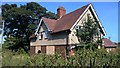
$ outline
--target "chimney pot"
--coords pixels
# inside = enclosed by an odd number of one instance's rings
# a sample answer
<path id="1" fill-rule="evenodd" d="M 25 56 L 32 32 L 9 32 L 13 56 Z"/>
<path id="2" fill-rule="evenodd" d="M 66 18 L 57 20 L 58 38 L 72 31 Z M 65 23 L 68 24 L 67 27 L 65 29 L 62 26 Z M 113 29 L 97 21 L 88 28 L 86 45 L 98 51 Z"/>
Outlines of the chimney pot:
<path id="1" fill-rule="evenodd" d="M 59 7 L 57 10 L 57 19 L 59 19 L 64 15 L 66 15 L 66 11 L 64 7 Z"/>

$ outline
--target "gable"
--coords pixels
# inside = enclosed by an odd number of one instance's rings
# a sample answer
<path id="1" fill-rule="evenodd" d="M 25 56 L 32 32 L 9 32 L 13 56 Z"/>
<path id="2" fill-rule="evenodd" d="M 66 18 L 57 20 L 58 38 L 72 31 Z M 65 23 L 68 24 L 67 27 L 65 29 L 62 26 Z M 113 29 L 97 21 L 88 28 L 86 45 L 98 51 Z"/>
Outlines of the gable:
<path id="1" fill-rule="evenodd" d="M 45 24 L 46 23 L 41 23 L 41 24 L 39 28 L 38 32 L 42 32 L 48 30 L 48 29 Z M 43 21 L 42 20 L 42 22 L 43 22 Z"/>
<path id="2" fill-rule="evenodd" d="M 100 28 L 103 35 L 104 35 L 105 37 L 106 33 L 97 15 L 92 5 L 93 4 L 89 4 L 89 5 L 78 19 L 79 20 L 76 20 L 75 24 L 72 26 L 70 30 L 72 31 L 79 22 L 80 21 L 84 21 L 81 19 L 85 19 L 83 17 L 87 15 L 88 14 L 92 15 L 90 16 L 94 18 L 93 19 L 97 20 L 99 22 L 97 22 Z"/>
<path id="3" fill-rule="evenodd" d="M 87 14 L 88 14 L 92 15 L 90 16 L 94 18 L 93 19 L 97 20 L 100 28 L 103 35 L 105 36 L 106 34 L 105 30 L 104 30 L 102 25 L 94 9 L 93 8 L 92 4 L 89 4 L 89 5 L 78 19 L 77 21 L 76 19 L 76 21 L 73 26 L 72 26 L 70 30 L 72 31 L 75 27 L 80 21 L 84 21 L 81 19 L 85 19 L 83 17 L 87 16 Z"/>
<path id="4" fill-rule="evenodd" d="M 87 15 L 87 11 L 90 11 L 91 14 L 94 18 L 95 19 L 97 20 L 100 27 L 101 31 L 103 34 L 104 35 L 106 35 L 105 30 L 103 28 L 103 26 L 102 26 L 100 21 L 91 4 L 87 4 L 89 5 L 86 5 L 78 9 L 63 16 L 59 19 L 58 20 L 50 19 L 42 17 L 42 18 L 39 24 L 35 34 L 37 33 L 39 28 L 42 21 L 44 22 L 46 27 L 47 27 L 48 31 L 51 31 L 51 33 L 55 33 L 63 31 L 70 30 L 72 31 L 75 26 L 76 26 L 79 21 L 81 21 L 81 20 L 86 13 Z"/>
<path id="5" fill-rule="evenodd" d="M 35 33 L 35 34 L 39 34 L 38 33 L 46 30 L 50 30 L 48 28 L 42 19 L 41 19 L 37 29 Z"/>
<path id="6" fill-rule="evenodd" d="M 55 26 L 55 27 L 53 31 L 53 33 L 59 32 L 62 31 L 69 30 L 74 24 L 79 17 L 79 16 L 83 15 L 82 14 L 88 6 L 90 4 L 86 5 L 76 10 L 65 15 L 58 20 L 56 25 Z"/>
<path id="7" fill-rule="evenodd" d="M 46 18 L 42 17 L 40 21 L 37 29 L 35 33 L 36 35 L 39 29 L 40 29 L 40 26 L 43 22 L 48 31 L 53 31 L 54 27 L 56 23 L 56 20 Z"/>

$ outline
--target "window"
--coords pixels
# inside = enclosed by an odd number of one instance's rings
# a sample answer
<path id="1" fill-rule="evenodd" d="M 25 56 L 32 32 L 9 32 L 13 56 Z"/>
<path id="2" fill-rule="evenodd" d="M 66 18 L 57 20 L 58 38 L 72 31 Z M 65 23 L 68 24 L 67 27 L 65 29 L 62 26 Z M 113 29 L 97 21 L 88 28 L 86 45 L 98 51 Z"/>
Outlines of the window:
<path id="1" fill-rule="evenodd" d="M 48 38 L 48 34 L 49 33 L 45 32 L 44 38 Z"/>
<path id="2" fill-rule="evenodd" d="M 43 34 L 43 38 L 47 39 L 48 38 L 48 34 L 47 31 L 45 31 L 41 34 Z"/>
<path id="3" fill-rule="evenodd" d="M 39 33 L 39 40 L 43 39 L 43 38 L 47 39 L 48 37 L 48 32 L 47 31 L 43 31 Z"/>
<path id="4" fill-rule="evenodd" d="M 42 33 L 40 33 L 38 38 L 39 38 L 40 41 L 43 37 Z"/>

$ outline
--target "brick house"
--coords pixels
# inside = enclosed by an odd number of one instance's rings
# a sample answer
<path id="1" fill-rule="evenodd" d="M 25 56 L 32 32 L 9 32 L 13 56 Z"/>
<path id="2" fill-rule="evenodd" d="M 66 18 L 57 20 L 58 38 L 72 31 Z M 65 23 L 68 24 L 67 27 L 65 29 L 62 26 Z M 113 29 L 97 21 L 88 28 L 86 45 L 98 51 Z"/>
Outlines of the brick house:
<path id="1" fill-rule="evenodd" d="M 105 38 L 103 40 L 103 45 L 102 43 L 103 48 L 105 48 L 107 52 L 115 51 L 117 47 L 118 46 L 109 39 Z"/>
<path id="2" fill-rule="evenodd" d="M 92 5 L 93 4 L 88 4 L 78 9 L 67 14 L 66 15 L 66 11 L 64 7 L 59 7 L 57 10 L 57 18 L 58 16 L 57 20 L 51 19 L 50 19 L 43 17 L 40 19 L 38 27 L 35 33 L 31 36 L 30 47 L 30 52 L 33 53 L 40 53 L 53 54 L 58 53 L 65 57 L 66 55 L 66 54 L 70 55 L 74 54 L 72 52 L 72 48 L 76 47 L 79 42 L 77 37 L 76 34 L 76 29 L 77 29 L 82 25 L 83 25 L 84 22 L 87 21 L 87 15 L 90 15 L 90 17 L 98 21 L 99 26 L 98 30 L 99 29 L 100 34 L 98 36 L 101 38 L 106 35 L 106 34 L 95 11 Z"/>

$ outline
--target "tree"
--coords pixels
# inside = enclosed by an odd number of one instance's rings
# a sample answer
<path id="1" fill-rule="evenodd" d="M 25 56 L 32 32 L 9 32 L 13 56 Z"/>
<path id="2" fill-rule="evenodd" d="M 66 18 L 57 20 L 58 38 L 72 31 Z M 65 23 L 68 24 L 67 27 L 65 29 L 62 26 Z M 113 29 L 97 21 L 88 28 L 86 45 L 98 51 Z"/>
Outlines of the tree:
<path id="1" fill-rule="evenodd" d="M 81 44 L 86 45 L 95 45 L 93 44 L 97 41 L 95 41 L 96 36 L 100 35 L 99 34 L 99 32 L 98 27 L 99 29 L 97 21 L 93 21 L 95 20 L 93 19 L 88 15 L 87 17 L 87 21 L 85 22 L 84 23 L 82 27 L 81 25 L 81 28 L 76 30 L 77 32 L 77 34 L 76 34 L 80 43 L 81 46 Z"/>
<path id="2" fill-rule="evenodd" d="M 43 17 L 55 18 L 56 15 L 55 14 L 51 12 L 52 13 L 48 13 L 48 10 L 37 3 L 33 2 L 29 2 L 31 3 L 27 3 L 26 5 L 22 5 L 19 7 L 18 8 L 16 4 L 12 4 L 10 5 L 8 4 L 2 5 L 2 12 L 3 12 L 2 14 L 3 18 L 5 21 L 5 29 L 4 36 L 8 36 L 4 39 L 8 42 L 5 42 L 6 45 L 6 43 L 11 46 L 9 48 L 13 50 L 18 50 L 20 48 L 24 48 L 22 49 L 26 50 L 26 52 L 30 49 L 28 49 L 29 47 L 28 46 L 30 45 L 30 41 L 29 37 L 34 33 L 38 23 L 38 21 L 41 17 L 45 16 Z M 35 22 L 36 20 L 37 22 Z"/>

